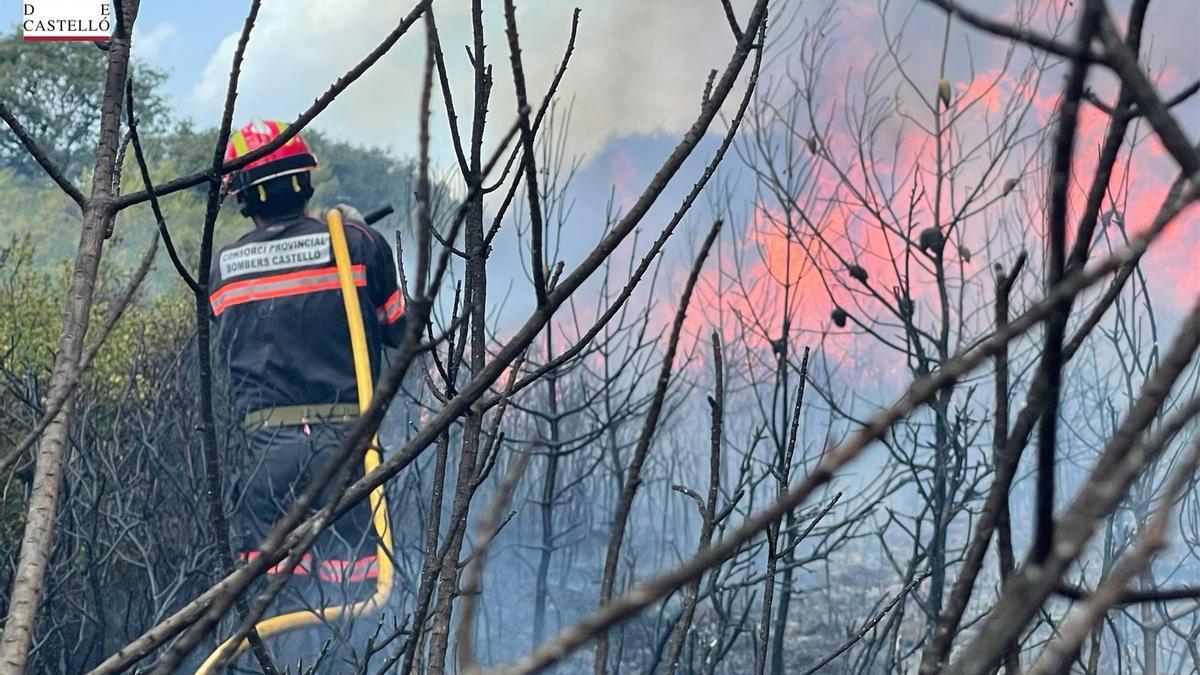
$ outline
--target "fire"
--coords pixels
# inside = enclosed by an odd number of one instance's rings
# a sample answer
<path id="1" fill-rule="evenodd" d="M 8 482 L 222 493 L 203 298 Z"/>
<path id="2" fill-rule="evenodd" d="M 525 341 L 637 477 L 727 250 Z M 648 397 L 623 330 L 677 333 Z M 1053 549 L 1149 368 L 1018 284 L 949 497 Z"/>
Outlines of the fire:
<path id="1" fill-rule="evenodd" d="M 977 304 L 990 302 L 992 265 L 1010 265 L 1022 247 L 1031 255 L 1025 281 L 1035 295 L 1040 284 L 1048 204 L 1048 173 L 1060 109 L 1063 64 L 1047 65 L 1001 42 L 965 78 L 963 61 L 950 61 L 946 74 L 952 88 L 949 105 L 937 102 L 937 79 L 914 82 L 892 75 L 896 87 L 877 86 L 869 103 L 862 82 L 877 64 L 869 55 L 884 51 L 868 38 L 878 33 L 878 18 L 856 10 L 838 14 L 837 43 L 832 43 L 821 72 L 830 74 L 805 93 L 803 76 L 789 81 L 800 90 L 771 96 L 813 96 L 814 121 L 766 115 L 766 124 L 781 126 L 772 140 L 794 144 L 791 165 L 776 167 L 777 173 L 808 176 L 789 203 L 777 188 L 761 189 L 746 221 L 728 227 L 699 284 L 687 322 L 688 335 L 702 336 L 715 325 L 728 342 L 736 339 L 765 354 L 777 348 L 781 336 L 792 344 L 820 342 L 829 359 L 861 359 L 865 350 L 887 363 L 884 353 L 862 347 L 862 326 L 870 327 L 881 338 L 902 349 L 907 338 L 898 310 L 910 302 L 918 326 L 935 335 L 945 312 L 953 325 L 950 351 L 960 329 L 965 340 L 990 329 L 990 313 L 977 310 Z M 1122 229 L 1131 238 L 1150 225 L 1178 169 L 1143 121 L 1132 123 L 1100 208 L 1105 217 L 1094 247 L 1109 239 L 1115 249 L 1123 245 Z M 1200 250 L 1193 206 L 1150 255 L 1159 274 L 1152 275 L 1153 290 L 1175 310 L 1191 302 L 1200 288 Z M 1089 101 L 1080 105 L 1068 203 L 1068 239 L 1073 239 L 1112 119 Z M 1032 24 L 1061 34 L 1075 10 L 1062 0 L 1027 5 L 1021 13 Z M 920 249 L 922 231 L 945 238 L 942 256 L 950 301 L 944 308 L 934 269 L 936 256 Z M 1088 83 L 1099 99 L 1115 104 L 1115 86 L 1097 74 Z M 1165 71 L 1159 83 L 1187 83 L 1178 71 Z M 838 307 L 848 314 L 844 328 L 830 317 Z M 680 266 L 676 287 L 681 289 L 687 266 Z M 928 65 L 930 55 L 923 52 L 912 60 Z M 1093 256 L 1106 255 L 1107 246 L 1094 249 Z M 673 316 L 673 303 L 660 311 Z M 962 310 L 954 297 L 963 291 Z"/>

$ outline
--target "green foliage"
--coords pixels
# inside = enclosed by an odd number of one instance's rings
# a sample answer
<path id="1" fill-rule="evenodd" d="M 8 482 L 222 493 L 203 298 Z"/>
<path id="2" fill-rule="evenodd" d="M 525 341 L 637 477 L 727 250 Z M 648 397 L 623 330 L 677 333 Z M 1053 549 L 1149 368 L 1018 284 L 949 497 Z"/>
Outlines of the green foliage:
<path id="1" fill-rule="evenodd" d="M 143 404 L 159 396 L 158 382 L 142 376 L 137 366 L 142 359 L 152 362 L 176 358 L 194 329 L 194 303 L 180 286 L 176 291 L 160 293 L 146 298 L 128 309 L 127 314 L 116 326 L 98 353 L 92 367 L 88 381 L 90 389 L 94 388 L 96 397 L 93 401 L 100 401 L 119 392 L 128 403 Z M 107 314 L 112 300 L 106 299 L 97 305 L 97 317 Z"/>
<path id="2" fill-rule="evenodd" d="M 6 385 L 0 389 L 0 409 L 7 411 L 0 419 L 0 446 L 9 452 L 34 424 L 45 399 L 62 318 L 61 307 L 70 270 L 66 262 L 50 266 L 37 266 L 33 237 L 26 236 L 0 243 L 0 372 Z M 165 293 L 129 307 L 97 356 L 78 396 L 92 405 L 116 407 L 118 399 L 126 403 L 146 403 L 159 395 L 159 380 L 142 375 L 142 363 L 174 359 L 192 329 L 191 303 L 183 292 Z M 21 533 L 24 514 L 23 496 L 20 491 L 6 491 L 0 502 L 0 547 L 10 547 Z M 101 293 L 88 335 L 95 335 L 110 307 L 115 291 Z M 121 422 L 115 417 L 95 416 L 92 424 L 99 429 Z M 107 286 L 116 287 L 119 279 L 108 279 Z"/>
<path id="3" fill-rule="evenodd" d="M 73 256 L 78 240 L 81 214 L 79 208 L 52 183 L 41 177 L 28 178 L 13 168 L 0 169 L 0 244 L 28 236 L 32 247 L 29 263 L 40 270 L 59 265 Z M 390 201 L 403 211 L 406 195 L 411 192 L 413 169 L 410 163 L 398 161 L 382 151 L 323 139 L 316 140 L 321 163 L 314 177 L 316 192 L 313 205 L 320 207 L 346 201 L 365 212 Z M 147 138 L 146 147 L 152 180 L 158 182 L 199 169 L 211 161 L 215 131 L 199 130 L 184 122 L 171 131 Z M 206 185 L 164 196 L 160 201 L 168 227 L 182 259 L 194 275 L 198 256 L 207 195 Z M 121 212 L 114 227 L 114 237 L 106 246 L 104 269 L 116 278 L 135 267 L 157 227 L 148 202 Z M 218 246 L 236 239 L 252 226 L 238 212 L 234 200 L 228 200 L 219 213 L 214 238 Z M 154 295 L 183 288 L 164 251 L 158 258 L 147 282 L 147 293 Z M 144 187 L 132 151 L 127 153 L 122 173 L 122 192 L 139 191 Z"/>
<path id="4" fill-rule="evenodd" d="M 196 520 L 204 475 L 192 469 L 196 393 L 186 366 L 194 325 L 192 297 L 179 285 L 152 296 L 143 294 L 128 308 L 103 345 L 77 391 L 70 427 L 71 449 L 63 462 L 64 486 L 58 519 L 59 533 L 48 571 L 48 590 L 43 602 L 46 618 L 37 630 L 45 648 L 36 653 L 29 672 L 86 672 L 107 650 L 105 639 L 119 643 L 132 638 L 138 624 L 162 606 L 163 599 L 149 590 L 180 583 L 181 598 L 201 591 L 214 564 L 202 524 Z M 7 453 L 32 428 L 44 405 L 69 269 L 65 263 L 39 267 L 32 236 L 0 243 L 0 411 L 0 445 Z M 11 561 L 20 545 L 32 466 L 24 458 L 0 495 L 0 556 Z M 87 339 L 94 339 L 127 279 L 109 274 L 100 288 Z M 12 578 L 0 576 L 3 589 L 11 588 Z M 89 630 L 85 641 L 71 638 Z M 120 548 L 118 556 L 103 552 Z"/>
<path id="5" fill-rule="evenodd" d="M 68 177 L 77 178 L 91 169 L 98 130 L 107 54 L 89 43 L 67 42 L 24 42 L 16 30 L 0 38 L 0 100 L 4 101 L 24 127 Z M 167 103 L 158 91 L 167 76 L 163 72 L 143 66 L 134 66 L 134 77 L 139 96 L 138 114 L 143 128 L 151 134 L 159 130 L 167 123 Z M 0 168 L 12 169 L 26 178 L 37 176 L 41 170 L 12 134 L 0 134 Z"/>
<path id="6" fill-rule="evenodd" d="M 34 263 L 63 260 L 72 254 L 78 241 L 78 229 L 82 213 L 77 205 L 56 186 L 47 180 L 33 180 L 24 177 L 12 168 L 0 169 L 0 246 L 15 238 L 30 237 L 30 243 L 35 246 L 38 258 Z"/>
<path id="7" fill-rule="evenodd" d="M 65 294 L 67 270 L 63 265 L 53 272 L 39 269 L 33 265 L 34 249 L 29 237 L 12 241 L 0 248 L 0 348 L 0 367 L 17 378 L 29 382 L 48 380 L 49 370 L 55 350 L 56 339 L 61 325 L 61 316 L 49 308 L 56 307 L 52 300 Z"/>
<path id="8" fill-rule="evenodd" d="M 28 236 L 0 246 L 0 340 L 0 369 L 10 376 L 10 382 L 20 380 L 27 391 L 22 395 L 10 386 L 0 397 L 19 397 L 44 391 L 48 382 L 62 318 L 60 307 L 65 294 L 70 270 L 65 262 L 49 269 L 41 269 L 34 264 L 36 250 Z M 137 381 L 135 364 L 139 358 L 173 359 L 193 329 L 193 304 L 181 287 L 151 296 L 144 294 L 128 308 L 98 353 L 84 384 L 90 401 L 102 403 L 106 397 L 129 396 L 131 392 L 138 398 L 155 396 L 155 381 Z M 96 303 L 88 336 L 97 334 L 124 282 L 119 275 L 106 278 Z M 23 404 L 18 400 L 8 400 L 1 404 L 8 410 L 18 409 Z M 20 430 L 3 430 L 0 434 L 7 436 Z"/>
<path id="9" fill-rule="evenodd" d="M 383 149 L 366 147 L 332 139 L 316 131 L 306 134 L 306 140 L 316 153 L 320 165 L 314 176 L 314 203 L 329 206 L 339 203 L 348 203 L 366 212 L 391 202 L 399 211 L 415 188 L 415 165 L 410 161 L 402 163 Z"/>

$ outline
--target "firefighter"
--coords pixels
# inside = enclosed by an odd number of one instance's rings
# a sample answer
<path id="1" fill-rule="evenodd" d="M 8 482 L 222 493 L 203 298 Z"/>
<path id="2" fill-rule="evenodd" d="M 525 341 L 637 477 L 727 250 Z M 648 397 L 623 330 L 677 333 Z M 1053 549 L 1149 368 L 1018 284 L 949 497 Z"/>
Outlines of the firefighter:
<path id="1" fill-rule="evenodd" d="M 246 469 L 234 480 L 231 528 L 235 549 L 243 561 L 251 557 L 267 533 L 334 454 L 342 437 L 359 412 L 350 336 L 327 224 L 308 211 L 317 159 L 299 134 L 229 177 L 228 191 L 255 227 L 214 256 L 210 276 L 210 304 L 215 321 L 218 351 L 228 365 L 230 406 L 240 427 Z M 347 603 L 368 595 L 379 570 L 369 504 L 365 500 L 322 533 L 293 575 L 276 613 Z M 405 308 L 390 247 L 351 207 L 339 206 L 345 217 L 345 232 L 366 335 L 372 373 L 377 380 L 384 346 L 397 346 L 404 331 Z M 287 128 L 284 122 L 257 120 L 230 135 L 225 160 L 235 160 L 271 142 Z M 331 633 L 308 637 L 307 664 Z M 362 459 L 349 461 L 350 479 L 363 475 Z M 294 666 L 297 655 L 281 648 L 276 638 L 271 646 Z M 322 506 L 325 493 L 313 508 Z"/>

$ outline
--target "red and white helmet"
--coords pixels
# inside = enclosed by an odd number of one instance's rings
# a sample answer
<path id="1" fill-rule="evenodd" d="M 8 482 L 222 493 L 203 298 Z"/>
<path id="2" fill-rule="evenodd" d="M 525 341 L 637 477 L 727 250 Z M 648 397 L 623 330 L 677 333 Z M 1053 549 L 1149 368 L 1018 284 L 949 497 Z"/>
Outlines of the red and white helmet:
<path id="1" fill-rule="evenodd" d="M 229 194 L 233 195 L 244 189 L 281 176 L 312 171 L 317 165 L 317 159 L 299 133 L 265 156 L 251 162 L 229 177 Z M 225 163 L 242 157 L 271 142 L 284 132 L 288 126 L 287 122 L 257 119 L 230 134 L 225 154 Z"/>

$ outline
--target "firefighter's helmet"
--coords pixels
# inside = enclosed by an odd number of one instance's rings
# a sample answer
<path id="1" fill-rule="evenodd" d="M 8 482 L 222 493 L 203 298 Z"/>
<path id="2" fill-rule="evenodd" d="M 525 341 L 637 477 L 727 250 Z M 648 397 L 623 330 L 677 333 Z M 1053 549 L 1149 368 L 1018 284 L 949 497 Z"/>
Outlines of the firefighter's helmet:
<path id="1" fill-rule="evenodd" d="M 301 136 L 297 134 L 272 152 L 251 162 L 230 177 L 228 186 L 230 194 L 237 194 L 249 187 L 260 185 L 275 178 L 290 175 L 305 174 L 312 171 L 317 165 L 317 159 Z M 286 130 L 288 124 L 280 121 L 256 119 L 244 127 L 231 133 L 224 157 L 226 162 L 242 157 L 271 142 Z"/>

